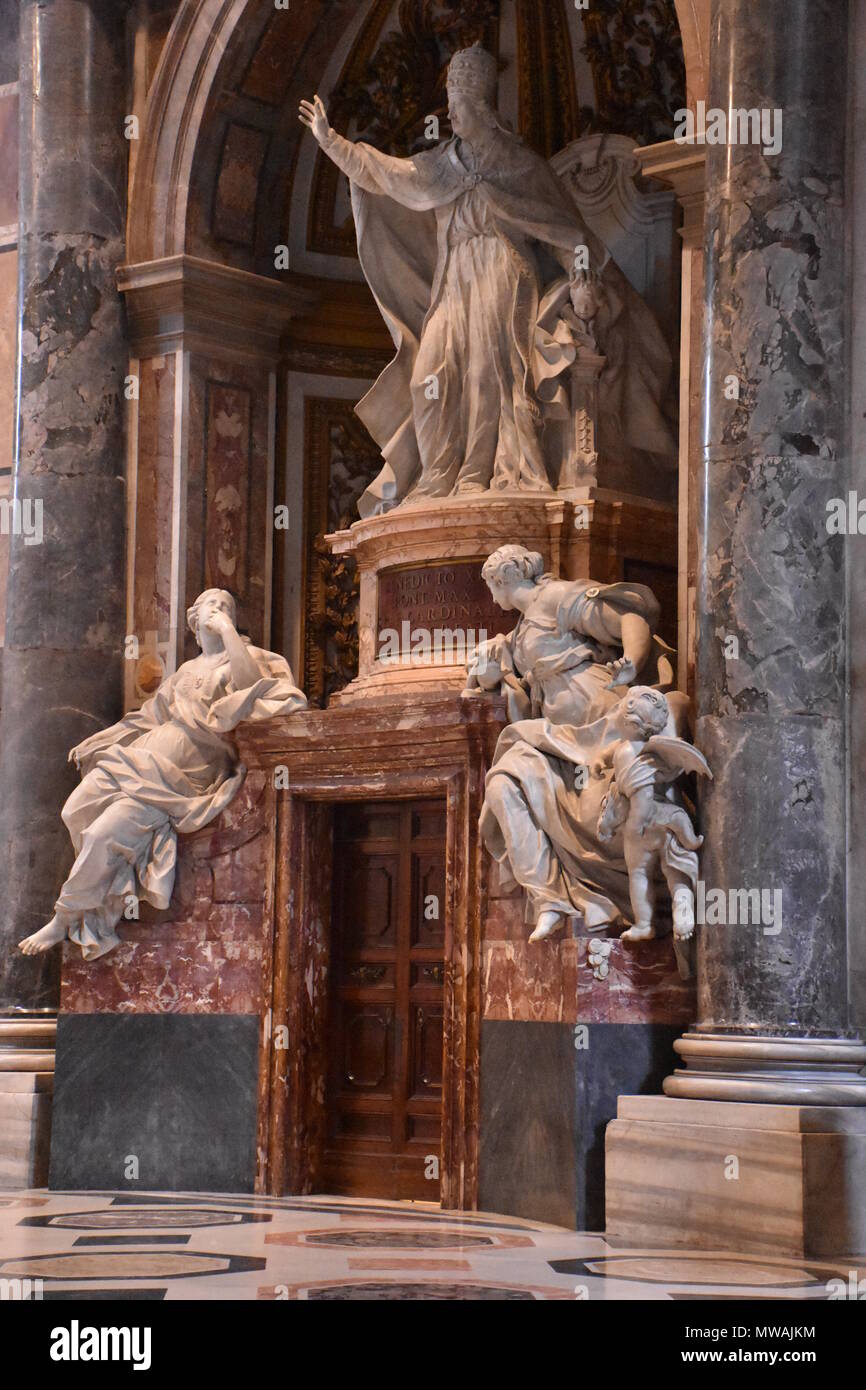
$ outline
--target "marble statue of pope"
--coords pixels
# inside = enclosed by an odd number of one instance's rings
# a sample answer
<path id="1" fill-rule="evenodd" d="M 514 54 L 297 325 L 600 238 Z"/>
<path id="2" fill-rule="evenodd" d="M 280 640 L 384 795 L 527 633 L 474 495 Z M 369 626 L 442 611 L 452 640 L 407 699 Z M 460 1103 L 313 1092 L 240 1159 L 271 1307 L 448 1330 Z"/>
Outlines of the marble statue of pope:
<path id="1" fill-rule="evenodd" d="M 601 420 L 618 435 L 623 448 L 649 462 L 675 465 L 674 442 L 660 406 L 670 373 L 671 356 L 652 314 L 592 233 L 552 168 L 501 123 L 495 109 L 498 64 L 479 44 L 454 55 L 447 75 L 452 138 L 410 158 L 391 157 L 364 143 L 348 141 L 330 128 L 321 98 L 301 103 L 300 115 L 325 153 L 350 179 L 360 263 L 393 338 L 397 354 L 356 410 L 383 452 L 384 467 L 358 503 L 361 517 L 379 514 L 402 501 L 507 489 L 550 490 L 542 443 L 543 418 L 568 412 L 561 377 L 576 355 L 574 341 L 557 309 L 566 309 L 575 282 L 576 248 L 586 246 L 602 300 L 592 327 L 607 361 L 599 384 Z"/>
<path id="2" fill-rule="evenodd" d="M 164 680 L 152 698 L 110 728 L 97 732 L 72 750 L 69 757 L 83 773 L 81 783 L 66 801 L 62 813 L 77 857 L 58 897 L 51 922 L 18 944 L 24 954 L 40 954 L 65 937 L 78 944 L 86 960 L 98 959 L 120 943 L 115 928 L 132 894 L 161 910 L 169 906 L 175 875 L 178 833 L 191 833 L 210 823 L 235 797 L 246 775 L 230 733 L 243 721 L 255 721 L 306 709 L 307 702 L 283 656 L 255 647 L 237 633 L 234 598 L 226 590 L 210 589 L 201 594 L 186 614 L 201 652 Z"/>

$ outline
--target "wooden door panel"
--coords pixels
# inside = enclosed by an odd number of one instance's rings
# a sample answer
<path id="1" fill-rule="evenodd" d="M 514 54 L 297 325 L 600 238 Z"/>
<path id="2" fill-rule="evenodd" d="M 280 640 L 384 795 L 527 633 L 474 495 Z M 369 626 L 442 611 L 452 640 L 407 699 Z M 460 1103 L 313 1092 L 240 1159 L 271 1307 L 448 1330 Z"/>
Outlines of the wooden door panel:
<path id="1" fill-rule="evenodd" d="M 434 1003 L 416 1003 L 413 1008 L 414 1026 L 412 1037 L 411 1097 L 434 1097 L 441 1103 L 443 1067 L 443 1035 L 444 1013 L 441 1001 Z"/>
<path id="2" fill-rule="evenodd" d="M 445 913 L 445 805 L 440 802 L 388 803 L 371 802 L 335 809 L 333 904 L 325 1181 L 328 1191 L 355 1195 L 438 1200 L 438 1183 L 424 1175 L 440 1146 L 443 1060 Z"/>
<path id="3" fill-rule="evenodd" d="M 342 917 L 345 933 L 343 941 L 346 960 L 354 953 L 394 946 L 396 938 L 396 904 L 399 863 L 397 855 L 367 854 L 354 845 L 350 852 L 344 880 L 344 900 Z"/>
<path id="4" fill-rule="evenodd" d="M 412 895 L 412 945 L 432 949 L 438 958 L 443 954 L 444 943 L 445 865 L 441 848 L 413 852 L 412 861 L 413 870 Z"/>
<path id="5" fill-rule="evenodd" d="M 343 1068 L 340 1080 L 342 1088 L 353 1094 L 359 1091 L 368 1094 L 372 1091 L 384 1091 L 390 1094 L 393 1087 L 393 1073 L 394 1059 L 393 1050 L 394 1012 L 392 1007 L 346 1003 L 343 1012 Z"/>

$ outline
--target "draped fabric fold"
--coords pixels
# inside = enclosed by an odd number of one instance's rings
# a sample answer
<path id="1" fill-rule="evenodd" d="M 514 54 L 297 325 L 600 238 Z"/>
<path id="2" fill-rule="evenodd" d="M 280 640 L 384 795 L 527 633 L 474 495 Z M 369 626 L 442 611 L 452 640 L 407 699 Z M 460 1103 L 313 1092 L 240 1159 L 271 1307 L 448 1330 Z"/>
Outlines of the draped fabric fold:
<path id="1" fill-rule="evenodd" d="M 246 777 L 230 734 L 241 722 L 262 720 L 306 708 L 306 698 L 294 684 L 289 665 L 279 656 L 247 644 L 247 652 L 261 675 L 248 689 L 233 689 L 229 658 L 224 651 L 211 658 L 203 655 L 185 664 L 139 709 L 114 726 L 91 737 L 78 750 L 83 781 L 67 800 L 62 813 L 77 857 L 54 909 L 73 920 L 67 932 L 88 960 L 100 957 L 120 942 L 114 927 L 136 898 L 163 910 L 169 906 L 175 875 L 178 833 L 191 833 L 209 824 L 231 803 Z"/>
<path id="2" fill-rule="evenodd" d="M 483 486 L 538 485 L 540 447 L 535 440 L 543 411 L 561 419 L 567 405 L 561 377 L 574 358 L 575 346 L 556 315 L 568 297 L 568 279 L 577 246 L 588 246 L 591 267 L 601 272 L 605 302 L 593 325 L 607 361 L 599 383 L 601 416 L 625 446 L 674 467 L 675 443 L 660 406 L 671 372 L 671 356 L 652 314 L 584 222 L 569 194 L 548 163 L 500 127 L 482 161 L 458 137 L 409 159 L 399 159 L 331 132 L 323 150 L 350 178 L 360 263 L 394 340 L 396 355 L 356 409 L 382 451 L 385 466 L 358 503 L 362 517 L 377 514 L 402 500 L 419 486 L 430 495 L 447 495 L 459 452 L 474 441 L 471 434 L 454 444 L 454 466 L 436 463 L 438 493 L 425 485 L 426 454 L 418 439 L 424 428 L 425 399 L 418 388 L 431 373 L 418 374 L 419 355 L 435 362 L 437 351 L 455 400 L 469 378 L 474 389 L 497 384 L 506 422 L 514 410 L 514 437 L 507 443 L 523 476 L 510 479 L 500 450 L 492 478 Z M 470 305 L 480 257 L 490 260 L 490 277 L 480 288 L 476 314 L 466 310 L 464 342 L 456 325 L 449 334 L 452 303 Z M 462 248 L 472 237 L 486 243 L 470 261 Z M 432 354 L 422 352 L 428 332 L 436 338 Z M 473 344 L 486 361 L 474 360 Z"/>

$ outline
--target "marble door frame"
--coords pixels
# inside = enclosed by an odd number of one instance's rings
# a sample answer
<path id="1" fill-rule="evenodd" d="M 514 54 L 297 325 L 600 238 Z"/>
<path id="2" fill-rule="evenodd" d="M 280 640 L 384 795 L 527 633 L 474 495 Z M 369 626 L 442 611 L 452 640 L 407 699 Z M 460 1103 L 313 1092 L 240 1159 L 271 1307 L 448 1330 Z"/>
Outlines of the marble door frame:
<path id="1" fill-rule="evenodd" d="M 264 903 L 270 944 L 264 979 L 260 1060 L 257 1191 L 275 1196 L 316 1191 L 324 1142 L 324 1090 L 327 1072 L 327 974 L 330 925 L 330 872 L 333 808 L 338 802 L 438 798 L 446 800 L 445 1004 L 440 1199 L 447 1209 L 476 1209 L 478 1195 L 479 1097 L 483 909 L 487 867 L 477 830 L 485 773 L 503 718 L 486 703 L 442 697 L 368 710 L 312 711 L 296 721 L 274 721 L 278 728 L 247 733 L 241 752 L 247 765 L 287 769 L 288 788 L 276 790 L 269 774 L 267 817 L 270 827 Z M 281 729 L 305 730 L 307 737 L 280 738 Z"/>

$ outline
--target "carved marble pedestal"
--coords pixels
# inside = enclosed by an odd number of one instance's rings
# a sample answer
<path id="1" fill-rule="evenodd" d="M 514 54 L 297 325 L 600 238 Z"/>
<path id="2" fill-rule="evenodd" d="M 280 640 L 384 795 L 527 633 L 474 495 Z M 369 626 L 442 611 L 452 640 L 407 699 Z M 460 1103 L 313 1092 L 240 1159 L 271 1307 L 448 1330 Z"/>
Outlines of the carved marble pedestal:
<path id="1" fill-rule="evenodd" d="M 605 583 L 628 579 L 648 584 L 656 593 L 673 625 L 676 612 L 676 511 L 666 504 L 593 487 L 576 487 L 554 493 L 488 492 L 477 498 L 452 497 L 398 508 L 382 516 L 359 521 L 348 530 L 326 537 L 334 554 L 354 556 L 360 573 L 359 676 L 330 700 L 333 707 L 389 696 L 450 691 L 457 693 L 465 686 L 465 646 L 513 628 L 516 615 L 497 609 L 480 574 L 484 559 L 501 545 L 516 542 L 541 553 L 550 572 L 567 579 L 592 578 Z M 388 656 L 386 632 L 396 632 L 400 642 L 399 660 Z M 413 638 L 419 633 L 428 637 L 426 654 L 412 655 Z"/>
<path id="2" fill-rule="evenodd" d="M 866 1185 L 866 1109 L 843 1106 L 757 1104 L 626 1095 L 619 1100 L 617 1117 L 606 1132 L 606 1229 L 609 1234 L 638 1245 L 658 1243 L 798 1257 L 861 1255 L 866 1246 L 866 1210 L 861 1195 Z"/>

